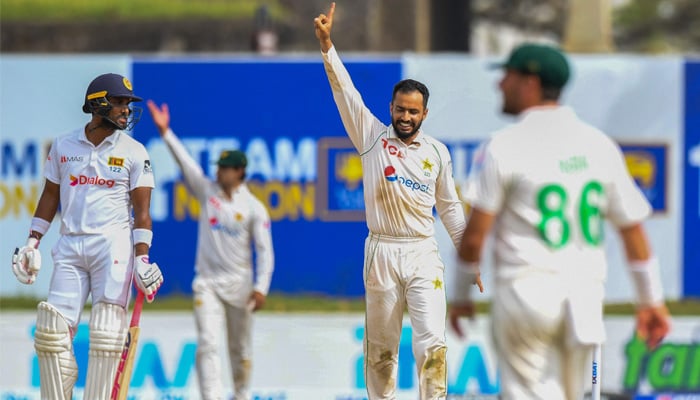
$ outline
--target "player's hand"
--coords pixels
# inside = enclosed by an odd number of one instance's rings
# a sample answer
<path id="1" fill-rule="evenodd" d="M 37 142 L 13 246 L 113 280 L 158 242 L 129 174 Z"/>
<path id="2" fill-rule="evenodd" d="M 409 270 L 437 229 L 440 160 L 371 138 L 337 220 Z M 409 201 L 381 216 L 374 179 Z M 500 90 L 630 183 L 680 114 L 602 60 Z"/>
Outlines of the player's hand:
<path id="1" fill-rule="evenodd" d="M 12 256 L 12 269 L 19 282 L 28 285 L 34 283 L 41 267 L 41 255 L 38 249 L 39 240 L 33 237 L 29 237 L 26 244 L 20 248 L 16 248 Z"/>
<path id="2" fill-rule="evenodd" d="M 156 263 L 150 263 L 148 255 L 135 256 L 134 264 L 135 272 L 134 279 L 138 289 L 145 294 L 147 302 L 151 303 L 154 299 L 157 292 L 163 282 L 163 277 L 161 271 Z"/>
<path id="3" fill-rule="evenodd" d="M 473 320 L 475 313 L 475 307 L 474 303 L 471 299 L 471 287 L 466 287 L 462 297 L 450 303 L 448 313 L 450 325 L 455 333 L 460 338 L 464 338 L 464 332 L 463 332 L 459 322 L 460 318 L 465 317 Z M 483 293 L 484 289 L 480 272 L 474 272 L 474 269 L 467 269 L 460 265 L 460 269 L 459 271 L 462 275 L 464 280 L 469 283 L 478 287 L 480 292 Z"/>
<path id="4" fill-rule="evenodd" d="M 321 48 L 324 53 L 328 51 L 332 47 L 331 36 L 331 31 L 333 23 L 334 14 L 335 6 L 335 2 L 332 2 L 329 11 L 327 15 L 322 13 L 314 19 L 315 33 L 320 42 Z"/>
<path id="5" fill-rule="evenodd" d="M 671 323 L 668 309 L 663 304 L 659 306 L 643 306 L 638 308 L 636 312 L 636 332 L 638 337 L 646 342 L 647 346 L 651 350 L 655 349 L 669 332 Z"/>
<path id="6" fill-rule="evenodd" d="M 157 104 L 151 100 L 147 100 L 147 106 L 152 118 L 161 136 L 165 134 L 169 128 L 170 122 L 170 117 L 169 108 L 167 104 L 163 103 L 160 109 Z"/>
<path id="7" fill-rule="evenodd" d="M 480 293 L 483 293 L 484 291 L 484 287 L 481 279 L 481 275 L 480 272 L 475 274 L 474 279 L 473 285 L 474 285 L 478 286 Z"/>
<path id="8" fill-rule="evenodd" d="M 450 325 L 456 335 L 460 338 L 464 338 L 464 333 L 460 325 L 459 320 L 464 317 L 471 319 L 475 318 L 474 317 L 476 308 L 474 303 L 471 301 L 464 301 L 466 302 L 453 303 L 449 305 L 448 313 Z"/>
<path id="9" fill-rule="evenodd" d="M 260 310 L 264 305 L 266 298 L 266 296 L 260 292 L 256 291 L 253 291 L 250 296 L 248 302 L 248 307 L 254 312 Z"/>

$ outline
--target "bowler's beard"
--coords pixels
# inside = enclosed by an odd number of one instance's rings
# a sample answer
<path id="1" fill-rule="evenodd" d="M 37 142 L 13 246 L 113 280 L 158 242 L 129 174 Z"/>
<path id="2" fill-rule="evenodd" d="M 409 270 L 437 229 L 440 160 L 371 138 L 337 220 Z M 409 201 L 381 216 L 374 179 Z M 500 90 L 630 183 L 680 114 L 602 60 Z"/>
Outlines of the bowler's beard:
<path id="1" fill-rule="evenodd" d="M 405 140 L 413 136 L 417 133 L 421 126 L 422 125 L 422 121 L 416 124 L 414 128 L 408 133 L 404 133 L 398 129 L 398 127 L 396 121 L 392 121 L 392 126 L 398 138 L 402 140 Z"/>

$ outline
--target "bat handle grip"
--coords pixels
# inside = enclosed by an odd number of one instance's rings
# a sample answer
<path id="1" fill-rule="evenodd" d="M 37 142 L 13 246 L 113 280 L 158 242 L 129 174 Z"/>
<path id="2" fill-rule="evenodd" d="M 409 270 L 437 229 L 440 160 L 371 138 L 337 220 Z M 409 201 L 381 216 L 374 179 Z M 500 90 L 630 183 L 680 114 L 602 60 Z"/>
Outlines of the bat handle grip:
<path id="1" fill-rule="evenodd" d="M 137 289 L 137 295 L 134 304 L 131 321 L 130 323 L 130 327 L 134 327 L 139 325 L 140 318 L 144 300 L 145 296 L 143 292 Z"/>

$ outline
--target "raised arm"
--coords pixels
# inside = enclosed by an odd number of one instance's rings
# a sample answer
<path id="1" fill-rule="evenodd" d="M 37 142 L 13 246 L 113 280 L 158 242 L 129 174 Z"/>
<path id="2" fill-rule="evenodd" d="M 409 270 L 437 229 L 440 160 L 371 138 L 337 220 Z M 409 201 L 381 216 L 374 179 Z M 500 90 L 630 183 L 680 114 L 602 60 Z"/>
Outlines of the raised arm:
<path id="1" fill-rule="evenodd" d="M 199 200 L 206 195 L 206 189 L 210 181 L 205 175 L 200 165 L 192 157 L 179 139 L 170 128 L 170 116 L 168 104 L 163 104 L 159 107 L 154 101 L 148 99 L 147 106 L 161 137 L 167 146 L 180 168 L 186 184 Z"/>
<path id="2" fill-rule="evenodd" d="M 332 93 L 346 131 L 354 146 L 359 153 L 363 153 L 368 145 L 374 142 L 375 137 L 385 131 L 386 127 L 380 120 L 376 118 L 366 106 L 360 94 L 354 85 L 348 72 L 342 62 L 331 40 L 331 31 L 336 3 L 332 3 L 328 15 L 321 14 L 314 19 L 315 31 L 321 47 L 325 70 L 331 87 Z"/>

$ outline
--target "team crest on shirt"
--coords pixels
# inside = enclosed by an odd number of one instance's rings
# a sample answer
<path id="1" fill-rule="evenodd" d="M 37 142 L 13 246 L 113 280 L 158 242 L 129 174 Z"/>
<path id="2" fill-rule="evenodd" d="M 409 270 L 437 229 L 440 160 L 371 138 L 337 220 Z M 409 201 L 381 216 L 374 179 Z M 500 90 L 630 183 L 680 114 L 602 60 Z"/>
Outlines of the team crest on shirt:
<path id="1" fill-rule="evenodd" d="M 234 218 L 237 222 L 241 222 L 243 219 L 243 215 L 239 213 L 235 213 Z"/>
<path id="2" fill-rule="evenodd" d="M 435 277 L 437 278 L 433 281 L 432 282 L 435 290 L 441 289 L 443 288 L 443 284 L 442 279 L 441 281 L 439 277 Z"/>
<path id="3" fill-rule="evenodd" d="M 108 160 L 108 165 L 110 166 L 123 167 L 124 165 L 124 158 L 113 157 L 109 157 Z"/>
<path id="4" fill-rule="evenodd" d="M 434 164 L 430 162 L 430 161 L 427 157 L 426 159 L 422 161 L 422 169 L 424 170 L 424 174 L 426 177 L 430 177 L 433 170 L 433 168 Z"/>

